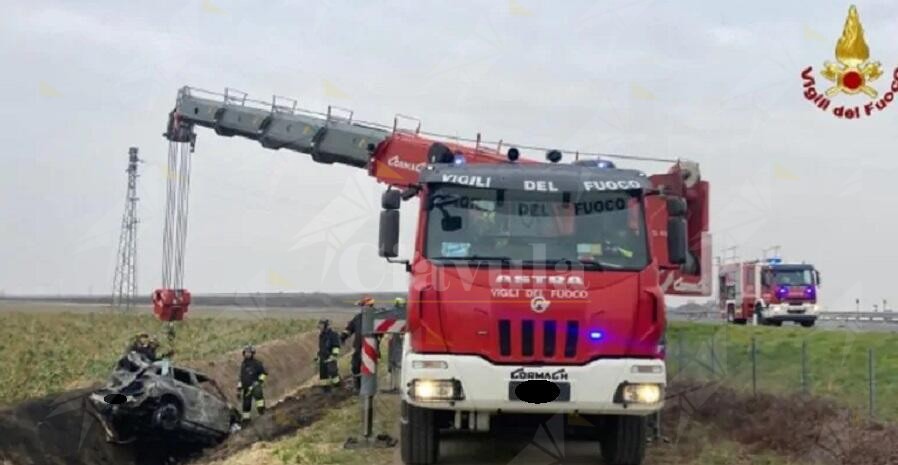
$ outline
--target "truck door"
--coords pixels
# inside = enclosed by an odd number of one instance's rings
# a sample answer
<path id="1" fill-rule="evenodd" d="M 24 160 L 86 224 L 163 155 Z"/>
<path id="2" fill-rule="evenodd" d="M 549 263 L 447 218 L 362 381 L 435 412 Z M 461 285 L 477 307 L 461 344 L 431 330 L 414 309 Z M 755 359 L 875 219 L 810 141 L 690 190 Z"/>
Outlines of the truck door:
<path id="1" fill-rule="evenodd" d="M 743 293 L 741 302 L 744 318 L 751 318 L 753 313 L 757 288 L 755 280 L 755 266 L 749 264 L 742 267 L 742 281 L 744 285 Z"/>

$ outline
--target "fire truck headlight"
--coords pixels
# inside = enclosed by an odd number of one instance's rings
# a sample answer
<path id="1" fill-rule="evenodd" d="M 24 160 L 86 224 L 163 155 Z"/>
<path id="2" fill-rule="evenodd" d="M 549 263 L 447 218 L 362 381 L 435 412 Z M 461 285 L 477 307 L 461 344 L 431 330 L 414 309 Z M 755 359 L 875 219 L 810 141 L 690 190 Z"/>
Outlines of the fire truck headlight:
<path id="1" fill-rule="evenodd" d="M 414 400 L 423 401 L 439 401 L 460 400 L 462 396 L 460 383 L 456 380 L 439 380 L 415 379 L 410 384 L 409 394 Z"/>
<path id="2" fill-rule="evenodd" d="M 658 384 L 626 384 L 621 387 L 619 400 L 623 403 L 632 404 L 655 404 L 661 401 L 662 393 L 662 387 Z"/>
<path id="3" fill-rule="evenodd" d="M 446 361 L 438 360 L 413 360 L 412 363 L 412 369 L 448 369 L 448 364 Z"/>

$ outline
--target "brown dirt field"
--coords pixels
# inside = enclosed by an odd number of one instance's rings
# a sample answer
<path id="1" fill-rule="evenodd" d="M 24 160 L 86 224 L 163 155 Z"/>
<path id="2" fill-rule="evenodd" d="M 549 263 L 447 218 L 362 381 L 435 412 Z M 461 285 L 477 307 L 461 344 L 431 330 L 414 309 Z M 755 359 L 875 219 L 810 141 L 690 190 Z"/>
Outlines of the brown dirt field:
<path id="1" fill-rule="evenodd" d="M 264 388 L 266 400 L 274 401 L 283 398 L 307 380 L 317 373 L 317 367 L 313 362 L 317 348 L 317 332 L 311 331 L 288 339 L 270 342 L 257 347 L 256 357 L 265 365 L 268 375 Z M 241 349 L 237 349 L 214 360 L 184 363 L 185 365 L 206 374 L 217 381 L 231 404 L 238 406 L 236 387 L 238 380 L 239 368 L 242 361 Z"/>
<path id="2" fill-rule="evenodd" d="M 330 393 L 325 393 L 317 387 L 312 386 L 300 390 L 293 396 L 289 396 L 277 405 L 272 412 L 256 419 L 249 427 L 234 434 L 221 444 L 216 447 L 206 451 L 203 456 L 194 463 L 209 463 L 224 459 L 243 449 L 248 448 L 259 441 L 271 441 L 294 432 L 300 428 L 305 427 L 320 419 L 327 410 L 348 399 L 353 395 L 350 390 L 343 388 L 334 390 Z"/>
<path id="3" fill-rule="evenodd" d="M 744 444 L 751 450 L 772 452 L 805 463 L 852 465 L 873 465 L 898 464 L 898 425 L 880 423 L 868 420 L 834 402 L 801 395 L 783 396 L 760 394 L 756 397 L 716 384 L 677 383 L 670 391 L 671 396 L 664 414 L 665 435 L 675 442 L 679 434 L 693 421 L 710 426 L 713 434 Z"/>

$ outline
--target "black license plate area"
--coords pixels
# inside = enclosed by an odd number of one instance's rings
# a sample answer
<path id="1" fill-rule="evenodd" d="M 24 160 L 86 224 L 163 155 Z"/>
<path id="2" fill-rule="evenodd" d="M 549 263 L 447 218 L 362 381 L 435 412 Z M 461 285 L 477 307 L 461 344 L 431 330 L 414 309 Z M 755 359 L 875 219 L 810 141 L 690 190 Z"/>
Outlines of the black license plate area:
<path id="1" fill-rule="evenodd" d="M 566 402 L 570 401 L 571 391 L 570 382 L 551 382 L 559 388 L 559 396 L 553 401 L 560 402 Z M 509 383 L 508 396 L 510 401 L 521 401 L 518 397 L 516 391 L 518 386 L 527 381 L 511 381 Z"/>

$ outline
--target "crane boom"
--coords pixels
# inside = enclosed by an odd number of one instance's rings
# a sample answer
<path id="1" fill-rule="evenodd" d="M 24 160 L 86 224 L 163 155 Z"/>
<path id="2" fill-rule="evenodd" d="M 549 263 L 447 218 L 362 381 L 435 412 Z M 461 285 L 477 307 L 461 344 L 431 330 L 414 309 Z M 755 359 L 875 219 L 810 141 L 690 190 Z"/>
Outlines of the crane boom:
<path id="1" fill-rule="evenodd" d="M 164 239 L 163 288 L 154 292 L 154 308 L 160 318 L 168 321 L 181 319 L 190 301 L 190 295 L 182 286 L 189 176 L 189 152 L 194 151 L 196 126 L 210 128 L 219 135 L 229 137 L 238 136 L 257 141 L 264 147 L 275 150 L 286 149 L 310 155 L 313 160 L 320 163 L 345 165 L 363 169 L 380 182 L 394 187 L 405 187 L 417 184 L 421 170 L 437 156 L 449 156 L 466 163 L 509 163 L 509 157 L 502 153 L 503 142 L 487 143 L 480 139 L 464 140 L 422 132 L 420 120 L 397 114 L 391 126 L 356 120 L 352 110 L 331 106 L 323 113 L 297 108 L 297 100 L 274 95 L 270 101 L 252 99 L 244 92 L 228 88 L 222 94 L 185 86 L 179 90 L 175 107 L 170 114 L 165 136 L 170 143 L 169 178 L 169 192 Z M 622 155 L 584 154 L 637 160 L 675 162 L 666 173 L 651 176 L 652 183 L 660 191 L 683 198 L 688 206 L 686 219 L 689 227 L 689 248 L 693 258 L 690 271 L 662 264 L 662 286 L 669 294 L 690 295 L 710 295 L 710 236 L 708 232 L 708 184 L 700 180 L 697 164 L 683 161 Z M 663 215 L 650 215 L 654 230 L 661 231 L 667 227 L 660 222 Z M 522 163 L 535 163 L 521 158 Z M 412 121 L 411 127 L 403 126 Z"/>
<path id="2" fill-rule="evenodd" d="M 420 123 L 417 119 L 397 114 L 392 128 L 375 123 L 355 121 L 351 110 L 330 106 L 325 114 L 297 108 L 296 100 L 274 95 L 269 103 L 248 98 L 246 93 L 230 89 L 221 94 L 184 86 L 179 92 L 175 109 L 170 116 L 169 129 L 165 135 L 169 140 L 192 141 L 192 129 L 194 125 L 213 129 L 217 134 L 228 137 L 239 136 L 259 141 L 262 146 L 272 149 L 286 149 L 308 154 L 318 163 L 339 164 L 368 169 L 369 173 L 383 183 L 400 186 L 412 185 L 417 181 L 417 173 L 428 162 L 427 153 L 433 140 L 420 136 Z M 508 161 L 500 152 L 501 147 L 489 149 L 478 144 L 474 147 L 446 141 L 445 145 L 468 160 L 480 163 L 498 163 Z M 413 129 L 399 128 L 399 122 L 409 120 L 417 123 Z"/>

